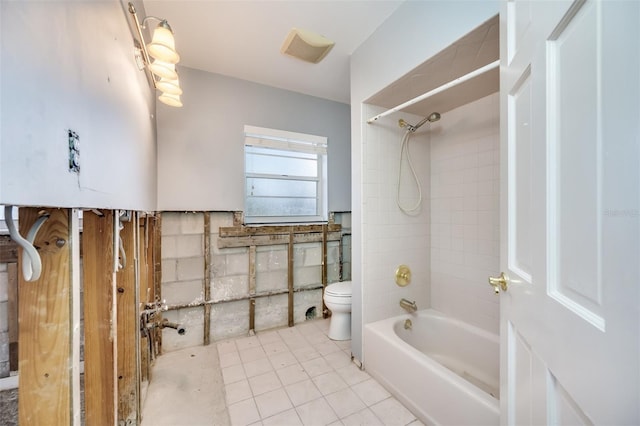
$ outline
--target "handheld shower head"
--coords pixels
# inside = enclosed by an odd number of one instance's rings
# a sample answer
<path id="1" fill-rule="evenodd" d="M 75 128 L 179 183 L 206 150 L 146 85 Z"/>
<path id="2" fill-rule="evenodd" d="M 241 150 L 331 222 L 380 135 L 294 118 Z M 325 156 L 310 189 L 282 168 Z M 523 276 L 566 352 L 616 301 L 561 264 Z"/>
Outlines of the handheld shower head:
<path id="1" fill-rule="evenodd" d="M 408 128 L 408 131 L 414 132 L 428 121 L 428 122 L 432 123 L 437 121 L 441 119 L 441 114 L 437 112 L 433 112 L 415 125 L 411 125 L 403 119 L 399 119 L 399 125 L 401 128 L 406 127 Z"/>

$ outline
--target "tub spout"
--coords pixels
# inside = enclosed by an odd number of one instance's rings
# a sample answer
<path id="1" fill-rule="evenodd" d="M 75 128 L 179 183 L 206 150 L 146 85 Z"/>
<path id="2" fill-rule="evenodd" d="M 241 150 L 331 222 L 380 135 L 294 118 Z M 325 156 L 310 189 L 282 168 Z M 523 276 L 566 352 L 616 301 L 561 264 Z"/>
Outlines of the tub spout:
<path id="1" fill-rule="evenodd" d="M 416 312 L 417 310 L 417 306 L 415 302 L 416 301 L 410 301 L 404 298 L 403 297 L 400 301 L 400 306 L 407 311 L 411 313 Z"/>

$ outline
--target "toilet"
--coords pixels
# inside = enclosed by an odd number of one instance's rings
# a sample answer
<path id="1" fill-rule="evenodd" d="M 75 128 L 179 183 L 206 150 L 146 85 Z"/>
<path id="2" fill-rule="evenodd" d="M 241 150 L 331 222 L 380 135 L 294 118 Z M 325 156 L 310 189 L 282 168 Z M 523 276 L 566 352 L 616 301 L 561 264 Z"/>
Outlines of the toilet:
<path id="1" fill-rule="evenodd" d="M 352 281 L 344 281 L 331 284 L 326 287 L 324 293 L 324 302 L 327 307 L 332 313 L 330 321 L 330 325 L 328 337 L 333 340 L 347 340 L 351 339 L 351 314 L 352 292 Z"/>

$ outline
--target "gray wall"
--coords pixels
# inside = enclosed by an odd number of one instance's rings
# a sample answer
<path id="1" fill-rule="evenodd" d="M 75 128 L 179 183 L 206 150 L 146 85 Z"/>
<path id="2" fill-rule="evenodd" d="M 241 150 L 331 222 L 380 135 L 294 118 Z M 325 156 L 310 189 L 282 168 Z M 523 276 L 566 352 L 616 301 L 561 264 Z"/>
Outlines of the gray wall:
<path id="1" fill-rule="evenodd" d="M 0 1 L 0 38 L 2 42 L 0 55 L 0 204 L 117 208 L 143 210 L 156 210 L 156 184 L 155 107 L 154 94 L 143 72 L 138 70 L 133 56 L 134 44 L 130 27 L 131 17 L 118 0 L 83 2 L 60 2 Z M 76 131 L 80 137 L 80 175 L 68 172 L 68 145 L 67 128 Z M 140 1 L 135 1 L 142 16 L 145 12 Z"/>
<path id="2" fill-rule="evenodd" d="M 329 177 L 329 211 L 351 211 L 350 146 L 350 112 L 349 105 L 184 67 L 178 67 L 184 94 L 182 98 L 185 107 L 177 109 L 158 104 L 158 210 L 228 211 L 243 210 L 243 190 L 244 144 L 243 129 L 245 124 L 324 136 L 328 137 L 329 155 L 328 173 Z"/>

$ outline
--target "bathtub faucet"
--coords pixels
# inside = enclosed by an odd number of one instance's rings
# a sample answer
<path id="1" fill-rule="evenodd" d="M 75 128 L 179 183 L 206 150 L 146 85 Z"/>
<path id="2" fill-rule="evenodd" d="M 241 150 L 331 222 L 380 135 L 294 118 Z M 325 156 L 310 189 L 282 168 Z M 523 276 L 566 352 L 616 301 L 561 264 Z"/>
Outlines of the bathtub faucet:
<path id="1" fill-rule="evenodd" d="M 411 313 L 412 313 L 417 311 L 417 306 L 414 300 L 413 302 L 412 302 L 404 298 L 403 297 L 400 301 L 400 306 L 407 311 Z"/>

